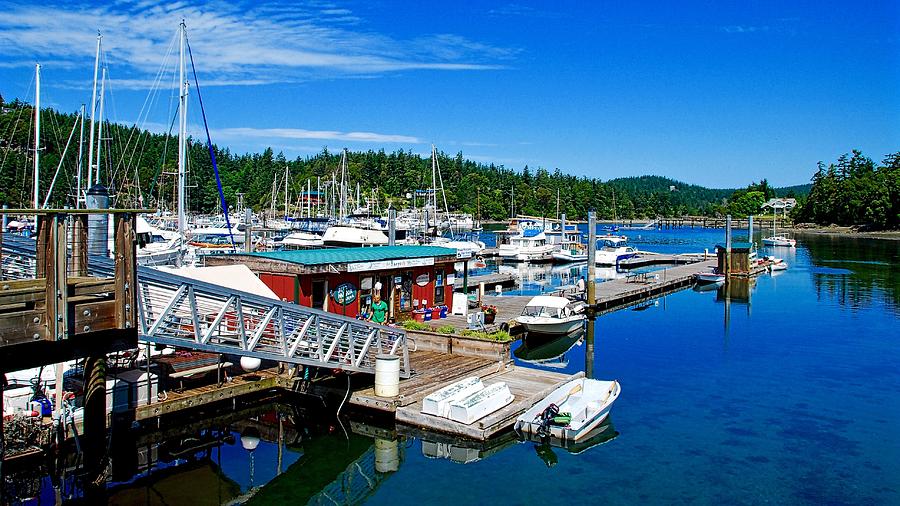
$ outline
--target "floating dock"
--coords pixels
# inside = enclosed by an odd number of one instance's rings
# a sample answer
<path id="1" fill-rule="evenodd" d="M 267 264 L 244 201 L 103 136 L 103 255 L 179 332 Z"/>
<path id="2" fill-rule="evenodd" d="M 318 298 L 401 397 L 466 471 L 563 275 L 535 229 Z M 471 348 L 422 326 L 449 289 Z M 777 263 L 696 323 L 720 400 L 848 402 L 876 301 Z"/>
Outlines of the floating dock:
<path id="1" fill-rule="evenodd" d="M 409 354 L 414 373 L 411 378 L 399 381 L 399 396 L 389 398 L 377 397 L 372 386 L 352 389 L 346 404 L 360 408 L 374 410 L 393 416 L 397 422 L 431 431 L 441 432 L 476 440 L 483 440 L 511 428 L 518 416 L 559 386 L 575 378 L 584 376 L 582 372 L 571 375 L 515 366 L 507 355 L 500 361 L 472 356 L 432 351 L 419 351 Z M 468 426 L 445 418 L 421 414 L 423 398 L 441 388 L 469 376 L 479 376 L 486 385 L 505 381 L 514 397 L 512 403 Z M 341 380 L 333 380 L 310 386 L 310 392 L 322 395 L 345 395 Z"/>

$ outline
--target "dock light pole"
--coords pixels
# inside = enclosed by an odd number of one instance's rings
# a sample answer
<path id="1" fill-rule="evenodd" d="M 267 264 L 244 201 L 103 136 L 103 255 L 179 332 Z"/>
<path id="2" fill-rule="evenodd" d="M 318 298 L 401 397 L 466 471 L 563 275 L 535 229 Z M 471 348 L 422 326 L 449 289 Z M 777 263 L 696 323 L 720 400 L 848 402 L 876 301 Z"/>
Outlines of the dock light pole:
<path id="1" fill-rule="evenodd" d="M 731 269 L 732 240 L 732 219 L 731 215 L 726 215 L 726 237 L 724 267 L 724 273 L 726 276 L 726 282 L 727 282 Z"/>
<path id="2" fill-rule="evenodd" d="M 753 229 L 754 231 L 753 222 L 753 215 L 749 215 L 748 218 L 748 242 L 753 243 Z"/>

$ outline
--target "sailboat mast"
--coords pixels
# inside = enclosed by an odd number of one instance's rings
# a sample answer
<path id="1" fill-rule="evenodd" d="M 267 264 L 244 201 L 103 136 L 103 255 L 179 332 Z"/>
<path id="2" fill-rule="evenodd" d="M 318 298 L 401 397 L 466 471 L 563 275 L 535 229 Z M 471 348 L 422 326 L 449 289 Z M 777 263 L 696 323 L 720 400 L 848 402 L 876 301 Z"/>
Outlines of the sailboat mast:
<path id="1" fill-rule="evenodd" d="M 34 200 L 34 209 L 38 209 L 39 205 L 39 176 L 40 168 L 39 164 L 40 156 L 40 72 L 41 64 L 35 64 L 35 95 L 34 118 L 34 134 L 35 138 L 34 145 L 34 182 L 33 186 Z"/>
<path id="2" fill-rule="evenodd" d="M 75 208 L 80 208 L 81 196 L 81 191 L 83 164 L 83 143 L 85 108 L 85 104 L 81 104 L 80 123 L 79 148 L 77 164 L 76 181 Z"/>
<path id="3" fill-rule="evenodd" d="M 87 186 L 91 186 L 93 165 L 95 122 L 96 103 L 97 95 L 97 87 L 99 64 L 102 34 L 98 31 L 93 78 L 93 83 L 91 103 L 90 125 L 89 134 L 88 161 Z"/>
<path id="4" fill-rule="evenodd" d="M 96 163 L 96 169 L 94 172 L 93 184 L 100 184 L 101 150 L 103 138 L 102 136 L 103 126 L 104 102 L 105 90 L 105 83 L 107 75 L 107 70 L 105 67 L 102 72 L 99 110 L 98 119 L 98 123 L 97 148 L 95 161 Z"/>
<path id="5" fill-rule="evenodd" d="M 186 181 L 186 133 L 187 99 L 188 87 L 185 77 L 185 46 L 186 28 L 183 20 L 180 25 L 180 41 L 179 78 L 179 131 L 177 193 L 178 221 L 178 231 L 183 239 L 186 235 L 185 193 Z"/>
<path id="6" fill-rule="evenodd" d="M 289 212 L 288 213 L 289 201 L 289 167 L 286 163 L 285 170 L 285 182 L 284 189 L 285 187 L 284 206 L 284 212 L 285 220 L 287 219 Z"/>

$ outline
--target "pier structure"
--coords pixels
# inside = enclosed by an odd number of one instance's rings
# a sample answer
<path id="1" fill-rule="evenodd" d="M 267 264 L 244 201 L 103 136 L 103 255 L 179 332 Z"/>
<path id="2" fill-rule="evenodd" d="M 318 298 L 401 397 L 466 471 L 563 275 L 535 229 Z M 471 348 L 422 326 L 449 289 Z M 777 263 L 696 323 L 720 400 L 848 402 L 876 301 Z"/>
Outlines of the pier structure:
<path id="1" fill-rule="evenodd" d="M 0 231 L 0 347 L 0 374 L 29 368 L 46 366 L 76 359 L 84 359 L 85 390 L 83 436 L 86 468 L 89 474 L 98 472 L 105 445 L 106 423 L 106 357 L 108 353 L 133 348 L 137 345 L 138 325 L 135 243 L 135 217 L 139 210 L 6 210 L 11 214 L 36 216 L 36 240 L 27 240 L 24 250 L 16 246 L 22 239 Z M 106 268 L 102 273 L 94 270 L 95 257 L 88 254 L 91 249 L 106 251 L 112 245 Z M 62 396 L 61 367 L 57 367 L 58 378 L 55 402 L 57 413 L 61 412 Z M 108 242 L 108 221 L 111 217 L 115 236 Z"/>

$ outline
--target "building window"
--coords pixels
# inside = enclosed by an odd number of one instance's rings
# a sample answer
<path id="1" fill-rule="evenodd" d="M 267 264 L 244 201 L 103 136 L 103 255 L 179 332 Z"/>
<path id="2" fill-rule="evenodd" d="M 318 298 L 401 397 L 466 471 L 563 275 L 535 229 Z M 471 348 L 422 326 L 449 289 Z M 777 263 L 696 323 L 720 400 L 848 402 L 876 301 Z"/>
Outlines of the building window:
<path id="1" fill-rule="evenodd" d="M 325 280 L 312 280 L 311 307 L 318 309 L 324 309 L 326 293 Z"/>

